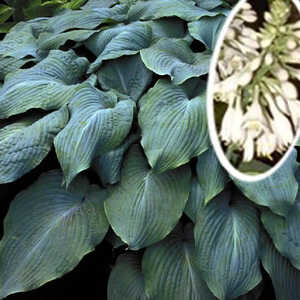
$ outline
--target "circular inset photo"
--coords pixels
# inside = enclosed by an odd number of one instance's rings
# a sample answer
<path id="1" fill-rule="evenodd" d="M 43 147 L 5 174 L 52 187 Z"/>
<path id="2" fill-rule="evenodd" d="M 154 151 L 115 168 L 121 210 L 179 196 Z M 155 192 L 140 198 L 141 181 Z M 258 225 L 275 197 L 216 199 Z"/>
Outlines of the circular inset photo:
<path id="1" fill-rule="evenodd" d="M 239 2 L 226 21 L 218 39 L 211 65 L 208 86 L 208 118 L 211 139 L 221 163 L 232 175 L 241 179 L 251 181 L 258 180 L 268 176 L 282 164 L 289 154 L 297 140 L 300 124 L 300 4 L 298 0 L 275 0 L 253 1 L 249 0 Z"/>

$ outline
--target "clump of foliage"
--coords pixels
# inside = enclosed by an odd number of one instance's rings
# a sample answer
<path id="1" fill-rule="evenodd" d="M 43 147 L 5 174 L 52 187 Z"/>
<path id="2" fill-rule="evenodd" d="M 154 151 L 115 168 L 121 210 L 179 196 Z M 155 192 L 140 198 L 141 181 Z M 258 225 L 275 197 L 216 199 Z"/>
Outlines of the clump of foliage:
<path id="1" fill-rule="evenodd" d="M 57 12 L 63 9 L 77 9 L 81 7 L 87 0 L 4 0 L 7 4 L 0 4 L 0 32 L 4 33 L 8 32 L 15 23 L 22 21 L 31 19 L 39 17 L 46 17 L 53 16 Z"/>
<path id="2" fill-rule="evenodd" d="M 102 1 L 87 1 L 82 10 L 68 10 L 49 18 L 40 18 L 18 23 L 0 43 L 0 77 L 3 82 L 0 92 L 0 182 L 2 191 L 12 182 L 21 181 L 54 150 L 60 165 L 60 169 L 42 170 L 40 177 L 17 194 L 11 203 L 4 224 L 4 233 L 0 243 L 0 299 L 17 292 L 32 290 L 72 270 L 82 258 L 106 238 L 116 247 L 126 245 L 110 275 L 108 286 L 108 299 L 180 300 L 185 299 L 259 299 L 264 287 L 267 272 L 273 281 L 277 300 L 300 299 L 299 214 L 299 165 L 296 159 L 296 149 L 278 171 L 265 180 L 251 184 L 232 179 L 220 165 L 210 145 L 207 131 L 205 91 L 209 62 L 219 29 L 230 11 L 229 4 L 219 0 L 200 0 Z"/>

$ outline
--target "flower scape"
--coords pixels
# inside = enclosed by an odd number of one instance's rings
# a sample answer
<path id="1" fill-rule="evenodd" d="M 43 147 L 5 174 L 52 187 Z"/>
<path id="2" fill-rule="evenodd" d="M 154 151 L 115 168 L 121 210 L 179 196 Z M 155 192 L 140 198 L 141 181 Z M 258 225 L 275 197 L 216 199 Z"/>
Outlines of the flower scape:
<path id="1" fill-rule="evenodd" d="M 0 188 L 2 221 L 0 247 L 0 299 L 28 299 L 85 300 L 91 291 L 95 299 L 122 300 L 255 300 L 261 299 L 300 300 L 300 208 L 298 146 L 295 146 L 287 160 L 269 177 L 257 182 L 247 183 L 232 177 L 222 168 L 209 141 L 206 116 L 206 86 L 210 60 L 218 38 L 218 34 L 231 10 L 233 1 L 211 0 L 162 0 L 140 1 L 118 0 L 89 0 L 78 9 L 60 9 L 52 16 L 43 10 L 43 16 L 16 23 L 0 42 Z M 249 47 L 236 38 L 236 44 L 226 55 L 236 50 L 236 61 L 222 70 L 237 75 L 237 66 L 248 69 L 240 77 L 245 89 L 258 75 L 259 66 L 265 66 L 267 74 L 250 91 L 246 127 L 251 133 L 246 145 L 257 145 L 256 132 L 262 132 L 265 140 L 273 136 L 282 151 L 290 144 L 297 122 L 297 116 L 282 112 L 273 101 L 276 92 L 279 104 L 292 113 L 288 105 L 298 102 L 291 78 L 299 72 L 294 65 L 297 55 L 296 22 L 284 27 L 290 30 L 283 40 L 277 38 L 277 33 L 269 21 L 276 22 L 288 16 L 289 2 L 277 1 L 270 2 L 272 10 L 278 9 L 277 17 L 273 20 L 271 11 L 264 31 L 260 31 L 272 45 L 281 45 L 280 57 L 286 62 L 280 66 L 275 54 L 260 57 L 260 39 L 255 32 L 244 25 L 257 19 L 255 13 L 247 4 L 237 19 L 253 46 Z M 292 128 L 287 140 L 280 141 L 273 128 L 281 129 L 281 123 L 269 125 L 266 110 L 288 122 Z M 52 296 L 47 295 L 47 281 L 55 288 L 67 277 L 79 272 L 80 281 L 66 291 L 65 286 Z M 226 105 L 233 99 L 243 108 L 242 96 L 233 97 L 231 93 L 222 93 Z M 80 270 L 86 259 L 95 259 L 83 276 Z M 245 54 L 250 48 L 253 58 L 249 66 Z M 98 275 L 101 270 L 107 270 L 107 282 Z M 237 81 L 228 76 L 229 86 L 237 86 Z M 265 153 L 265 142 L 260 144 L 260 152 Z M 237 103 L 230 107 L 233 113 L 237 113 Z M 43 296 L 34 298 L 37 287 Z M 239 34 L 235 28 L 230 34 Z"/>
<path id="2" fill-rule="evenodd" d="M 263 13 L 263 23 L 258 25 L 258 15 L 249 2 L 245 2 L 234 18 L 227 31 L 221 49 L 217 65 L 216 79 L 214 89 L 214 99 L 217 110 L 219 100 L 227 105 L 219 130 L 219 136 L 228 157 L 237 168 L 245 162 L 250 162 L 254 160 L 259 160 L 267 164 L 264 171 L 275 164 L 287 150 L 294 141 L 300 125 L 300 104 L 298 91 L 299 87 L 300 73 L 299 64 L 300 60 L 300 26 L 299 13 L 297 13 L 298 20 L 291 20 L 293 4 L 290 0 L 275 0 L 269 2 L 269 9 Z"/>

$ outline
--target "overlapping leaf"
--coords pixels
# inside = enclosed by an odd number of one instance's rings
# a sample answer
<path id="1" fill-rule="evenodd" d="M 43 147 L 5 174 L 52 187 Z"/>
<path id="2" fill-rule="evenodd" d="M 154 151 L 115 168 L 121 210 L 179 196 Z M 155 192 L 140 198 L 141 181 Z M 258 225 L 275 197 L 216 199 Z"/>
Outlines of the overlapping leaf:
<path id="1" fill-rule="evenodd" d="M 259 248 L 260 226 L 258 215 L 256 209 L 236 190 L 225 190 L 206 206 L 198 211 L 197 219 L 194 232 L 195 238 L 197 262 L 202 272 L 203 277 L 210 289 L 218 299 L 222 300 L 235 298 L 246 293 L 254 288 L 262 280 L 259 264 Z"/>
<path id="2" fill-rule="evenodd" d="M 106 195 L 105 191 L 94 185 L 90 185 L 85 177 L 79 177 L 74 184 L 68 191 L 61 187 L 62 175 L 59 171 L 51 171 L 44 174 L 31 186 L 26 190 L 18 194 L 11 205 L 4 224 L 4 236 L 0 243 L 0 300 L 10 294 L 33 289 L 70 271 L 76 266 L 84 255 L 93 250 L 96 245 L 101 242 L 108 229 L 108 225 L 103 208 L 103 201 Z"/>
<path id="3" fill-rule="evenodd" d="M 134 56 L 126 56 L 112 61 L 106 64 L 99 70 L 98 75 L 98 79 L 100 84 L 102 88 L 107 90 L 112 89 L 129 96 L 136 102 L 144 92 L 152 80 L 152 73 L 146 68 L 138 55 Z"/>
<path id="4" fill-rule="evenodd" d="M 117 98 L 103 92 L 89 85 L 77 92 L 69 105 L 70 115 L 70 120 L 66 127 L 56 137 L 54 142 L 57 155 L 65 176 L 64 181 L 66 185 L 69 185 L 76 175 L 82 171 L 90 167 L 93 159 L 97 156 L 111 150 L 120 145 L 130 131 L 133 118 L 134 106 L 134 101 L 128 100 L 117 102 Z"/>
<path id="5" fill-rule="evenodd" d="M 140 101 L 139 122 L 142 132 L 142 139 L 141 143 L 144 149 L 150 165 L 158 172 L 162 172 L 166 170 L 175 168 L 186 163 L 193 157 L 201 154 L 208 146 L 208 139 L 206 113 L 205 88 L 201 82 L 195 80 L 194 84 L 201 88 L 196 97 L 189 98 L 189 94 L 195 87 L 189 86 L 189 93 L 184 86 L 178 86 L 171 84 L 168 80 L 162 79 L 155 84 Z"/>
<path id="6" fill-rule="evenodd" d="M 145 293 L 145 284 L 144 277 L 141 271 L 141 266 L 139 254 L 133 253 L 128 253 L 119 256 L 117 260 L 116 264 L 111 273 L 109 278 L 108 287 L 108 300 L 146 300 L 148 299 Z"/>
<path id="7" fill-rule="evenodd" d="M 118 58 L 125 55 L 133 55 L 138 53 L 141 49 L 148 48 L 152 41 L 152 32 L 151 28 L 148 24 L 141 22 L 136 22 L 129 24 L 123 24 L 114 26 L 100 32 L 94 35 L 85 43 L 88 49 L 94 53 L 98 57 L 90 66 L 88 72 L 91 73 L 97 70 L 101 65 L 104 60 L 113 59 Z"/>
<path id="8" fill-rule="evenodd" d="M 196 165 L 197 177 L 199 182 L 202 190 L 204 194 L 204 205 L 205 205 L 218 194 L 223 190 L 225 186 L 229 181 L 230 179 L 227 173 L 220 164 L 216 155 L 213 148 L 209 148 L 208 150 L 201 154 L 198 158 L 197 167 Z"/>
<path id="9" fill-rule="evenodd" d="M 275 292 L 276 300 L 299 299 L 300 297 L 300 271 L 296 269 L 292 266 L 287 258 L 285 258 L 279 254 L 270 240 L 265 234 L 262 240 L 262 250 L 261 257 L 263 266 L 270 275 Z"/>
<path id="10" fill-rule="evenodd" d="M 219 33 L 223 26 L 224 22 L 226 18 L 224 15 L 218 15 L 214 17 L 204 17 L 197 21 L 191 22 L 188 24 L 188 28 L 190 33 L 192 37 L 201 42 L 209 49 L 213 50 L 217 41 Z"/>
<path id="11" fill-rule="evenodd" d="M 216 299 L 210 291 L 201 276 L 201 274 L 196 264 L 196 256 L 194 244 L 193 233 L 191 224 L 187 224 L 184 229 L 180 223 L 175 230 L 164 240 L 146 249 L 142 262 L 142 268 L 145 279 L 146 287 L 146 293 L 149 297 L 149 299 L 162 300 L 212 300 Z"/>
<path id="12" fill-rule="evenodd" d="M 120 146 L 106 153 L 105 153 L 94 159 L 93 164 L 94 169 L 97 173 L 103 185 L 119 183 L 121 170 L 123 159 L 125 153 L 131 145 L 138 140 L 138 135 L 130 135 Z"/>
<path id="13" fill-rule="evenodd" d="M 134 144 L 130 149 L 125 159 L 123 168 L 121 172 L 121 179 L 120 183 L 111 188 L 110 195 L 105 203 L 105 208 L 108 219 L 115 233 L 133 250 L 145 247 L 163 239 L 175 226 L 182 214 L 189 194 L 190 180 L 191 174 L 188 166 L 184 166 L 178 169 L 159 174 L 150 169 L 140 147 Z"/>
<path id="14" fill-rule="evenodd" d="M 206 9 L 201 8 L 196 6 L 194 0 L 153 0 L 149 1 L 138 1 L 136 4 L 131 6 L 128 13 L 128 18 L 130 21 L 142 19 L 141 20 L 159 19 L 159 18 L 176 16 L 186 21 L 192 21 L 197 20 L 204 16 L 213 16 L 218 14 L 218 12 L 209 11 Z"/>
<path id="15" fill-rule="evenodd" d="M 284 217 L 277 215 L 266 209 L 264 209 L 261 216 L 263 224 L 273 241 L 273 242 L 280 254 L 289 259 L 289 260 L 294 267 L 300 270 L 300 234 L 299 230 L 300 226 L 300 217 L 299 198 L 296 204 L 287 216 Z"/>
<path id="16" fill-rule="evenodd" d="M 205 197 L 204 192 L 201 187 L 196 177 L 193 177 L 192 182 L 191 189 L 188 200 L 186 206 L 184 210 L 185 213 L 195 224 L 198 212 L 198 211 L 203 205 L 204 207 L 204 199 Z"/>
<path id="17" fill-rule="evenodd" d="M 12 115 L 22 113 L 32 108 L 41 108 L 45 110 L 52 110 L 57 109 L 68 103 L 74 94 L 81 86 L 79 83 L 83 74 L 85 73 L 88 63 L 87 59 L 83 57 L 77 57 L 72 49 L 66 52 L 57 50 L 53 50 L 46 58 L 32 68 L 19 71 L 6 78 L 3 86 L 0 92 L 0 118 L 6 118 Z"/>
<path id="18" fill-rule="evenodd" d="M 269 207 L 273 212 L 277 214 L 282 216 L 286 216 L 293 207 L 295 202 L 298 191 L 298 184 L 295 175 L 298 165 L 296 158 L 297 153 L 295 149 L 293 151 L 281 167 L 275 171 L 272 175 L 264 179 L 257 182 L 245 182 L 232 178 L 241 191 L 251 200 L 256 203 L 260 205 Z"/>
<path id="19" fill-rule="evenodd" d="M 118 5 L 112 8 L 102 8 L 96 9 L 88 8 L 81 10 L 76 10 L 72 11 L 68 10 L 63 14 L 60 14 L 49 19 L 46 31 L 51 32 L 54 34 L 58 34 L 75 28 L 80 29 L 94 29 L 98 26 L 104 23 L 111 22 L 121 22 L 125 20 L 128 9 L 126 5 Z"/>
<path id="20" fill-rule="evenodd" d="M 37 166 L 46 156 L 50 150 L 55 136 L 64 128 L 68 121 L 69 116 L 67 107 L 64 107 L 60 110 L 50 114 L 37 121 L 36 121 L 34 117 L 29 118 L 25 117 L 16 123 L 3 127 L 0 131 L 0 184 L 11 182 L 16 180 Z"/>
<path id="21" fill-rule="evenodd" d="M 147 68 L 159 75 L 169 75 L 171 78 L 174 84 L 183 84 L 188 78 L 197 77 L 208 73 L 211 54 L 210 50 L 198 53 L 193 53 L 189 46 L 188 42 L 181 39 L 173 39 L 163 38 L 149 48 L 141 50 L 141 57 Z"/>

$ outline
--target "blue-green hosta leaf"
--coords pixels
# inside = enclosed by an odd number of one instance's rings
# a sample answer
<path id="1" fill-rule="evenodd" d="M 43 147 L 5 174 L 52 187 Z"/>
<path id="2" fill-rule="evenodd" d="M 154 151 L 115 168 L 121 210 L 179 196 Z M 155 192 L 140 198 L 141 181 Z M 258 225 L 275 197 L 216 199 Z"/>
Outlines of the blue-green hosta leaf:
<path id="1" fill-rule="evenodd" d="M 214 17 L 204 17 L 197 21 L 191 22 L 188 25 L 188 29 L 192 37 L 201 42 L 208 48 L 213 50 L 217 41 L 219 33 L 222 28 L 223 25 L 226 18 L 226 17 L 222 15 L 218 15 Z"/>
<path id="2" fill-rule="evenodd" d="M 60 110 L 52 113 L 35 122 L 34 118 L 29 119 L 25 118 L 19 122 L 8 125 L 0 129 L 0 184 L 11 182 L 16 180 L 37 166 L 46 157 L 50 150 L 55 136 L 64 128 L 68 121 L 68 111 L 67 107 L 64 107 Z"/>
<path id="3" fill-rule="evenodd" d="M 76 266 L 84 255 L 92 251 L 103 239 L 109 227 L 103 208 L 103 201 L 106 195 L 105 191 L 94 185 L 90 185 L 85 177 L 78 177 L 68 191 L 61 187 L 62 174 L 55 170 L 44 174 L 32 185 L 26 190 L 18 194 L 12 203 L 4 222 L 4 236 L 0 243 L 0 300 L 10 294 L 33 289 L 70 271 Z"/>
<path id="4" fill-rule="evenodd" d="M 20 22 L 12 28 L 8 34 L 4 38 L 0 43 L 0 56 L 3 57 L 9 56 L 18 59 L 24 58 L 25 56 L 29 56 L 36 57 L 38 48 L 36 43 L 36 39 L 34 35 L 33 29 L 31 24 L 28 24 L 24 22 Z"/>
<path id="5" fill-rule="evenodd" d="M 52 50 L 46 58 L 32 68 L 19 71 L 6 78 L 3 86 L 0 92 L 0 118 L 2 119 L 17 114 L 22 113 L 32 108 L 40 108 L 46 110 L 52 110 L 57 109 L 69 102 L 73 95 L 82 85 L 78 84 L 86 70 L 89 61 L 83 57 L 77 57 L 72 49 L 67 52 L 56 50 Z"/>
<path id="6" fill-rule="evenodd" d="M 186 34 L 186 26 L 185 22 L 176 18 L 163 18 L 165 19 L 160 19 L 152 21 L 148 21 L 144 23 L 148 24 L 151 27 L 153 36 L 153 38 L 160 38 L 164 37 L 169 38 L 184 38 Z"/>
<path id="7" fill-rule="evenodd" d="M 257 300 L 261 299 L 261 296 L 264 290 L 264 286 L 263 281 L 259 284 L 252 290 L 246 294 L 239 297 L 234 300 Z"/>
<path id="8" fill-rule="evenodd" d="M 244 182 L 233 178 L 234 182 L 243 193 L 252 201 L 260 205 L 269 207 L 273 212 L 277 214 L 282 216 L 286 216 L 293 207 L 295 202 L 298 191 L 298 184 L 295 175 L 296 170 L 299 164 L 296 160 L 297 153 L 295 149 L 293 151 L 283 165 L 270 176 L 260 181 L 256 182 Z"/>
<path id="9" fill-rule="evenodd" d="M 0 80 L 4 80 L 5 76 L 9 73 L 14 72 L 20 68 L 27 63 L 34 60 L 25 58 L 23 59 L 17 59 L 13 57 L 6 57 L 0 56 Z"/>
<path id="10" fill-rule="evenodd" d="M 204 200 L 204 205 L 205 205 L 218 194 L 223 190 L 225 186 L 230 180 L 230 179 L 227 173 L 220 164 L 216 155 L 212 147 L 206 151 L 199 156 L 198 159 L 196 168 L 198 181 L 199 181 L 202 191 L 203 189 L 205 199 Z"/>
<path id="11" fill-rule="evenodd" d="M 135 253 L 127 253 L 119 256 L 117 260 L 116 264 L 111 273 L 109 278 L 107 291 L 108 295 L 108 300 L 146 300 L 148 299 L 145 293 L 145 284 L 144 277 L 141 271 L 141 264 L 139 254 Z"/>
<path id="12" fill-rule="evenodd" d="M 94 169 L 97 173 L 101 181 L 104 186 L 108 184 L 114 184 L 120 181 L 120 176 L 123 159 L 125 153 L 132 144 L 138 140 L 139 136 L 137 135 L 130 135 L 120 146 L 106 153 L 105 153 L 94 159 L 93 164 Z"/>
<path id="13" fill-rule="evenodd" d="M 272 243 L 269 237 L 264 233 L 264 238 L 262 244 L 261 258 L 264 269 L 267 271 L 271 278 L 274 289 L 275 290 L 276 300 L 300 299 L 300 271 L 294 268 L 290 263 L 288 259 L 281 256 Z"/>
<path id="14" fill-rule="evenodd" d="M 92 8 L 90 9 L 99 8 L 106 8 L 110 7 L 118 2 L 118 0 L 88 0 L 82 8 L 86 9 L 87 8 Z"/>
<path id="15" fill-rule="evenodd" d="M 169 75 L 174 83 L 175 84 L 181 84 L 190 78 L 200 76 L 208 73 L 211 56 L 211 51 L 206 51 L 198 53 L 194 53 L 189 47 L 188 42 L 180 39 L 174 39 L 162 38 L 149 48 L 141 50 L 140 54 L 143 61 L 147 68 L 159 75 Z"/>
<path id="16" fill-rule="evenodd" d="M 186 206 L 184 210 L 185 214 L 195 223 L 196 221 L 198 210 L 204 205 L 204 201 L 205 195 L 196 177 L 193 177 L 192 182 L 191 189 L 188 200 L 186 204 Z"/>
<path id="17" fill-rule="evenodd" d="M 280 253 L 280 254 L 289 259 L 289 260 L 293 266 L 300 270 L 300 234 L 299 230 L 300 226 L 300 215 L 299 198 L 298 201 L 294 207 L 287 216 L 284 217 L 277 215 L 266 209 L 263 210 L 261 218 L 264 226 L 272 239 L 274 244 L 276 248 Z"/>
<path id="18" fill-rule="evenodd" d="M 217 7 L 222 5 L 225 2 L 222 0 L 194 0 L 196 3 L 198 7 L 209 10 L 217 8 Z"/>
<path id="19" fill-rule="evenodd" d="M 105 208 L 108 219 L 114 231 L 130 248 L 135 250 L 145 247 L 163 239 L 175 226 L 182 214 L 189 194 L 191 172 L 189 166 L 184 166 L 178 169 L 159 174 L 150 169 L 140 147 L 134 144 L 130 149 L 125 159 L 123 168 L 121 171 L 121 178 L 120 183 L 111 188 L 110 196 L 105 202 Z"/>
<path id="20" fill-rule="evenodd" d="M 133 24 L 123 25 L 118 25 L 114 27 L 109 28 L 98 33 L 94 35 L 85 43 L 88 49 L 98 56 L 96 60 L 90 65 L 88 72 L 92 73 L 98 70 L 104 60 L 114 59 L 126 55 L 133 55 L 138 53 L 141 49 L 148 48 L 152 41 L 152 31 L 150 26 L 142 22 L 131 23 Z"/>
<path id="21" fill-rule="evenodd" d="M 206 206 L 198 211 L 197 219 L 194 232 L 195 238 L 197 261 L 202 272 L 204 279 L 213 293 L 221 300 L 233 299 L 248 292 L 254 288 L 262 279 L 260 271 L 259 260 L 259 247 L 260 225 L 258 215 L 256 210 L 246 198 L 236 190 L 225 190 Z"/>
<path id="22" fill-rule="evenodd" d="M 187 224 L 184 229 L 180 223 L 171 234 L 164 240 L 152 246 L 147 248 L 144 254 L 142 262 L 142 270 L 145 278 L 146 288 L 146 293 L 150 299 L 161 300 L 217 300 L 210 291 L 201 276 L 200 271 L 196 264 L 196 256 L 194 244 L 192 224 Z"/>
<path id="23" fill-rule="evenodd" d="M 70 120 L 66 127 L 57 135 L 54 141 L 57 156 L 64 173 L 64 182 L 67 187 L 77 174 L 84 170 L 88 169 L 96 155 L 99 155 L 109 151 L 121 144 L 129 132 L 131 127 L 135 105 L 133 101 L 128 100 L 117 102 L 117 98 L 111 98 L 106 94 L 91 86 L 87 86 L 77 92 L 69 105 L 70 115 Z"/>
<path id="24" fill-rule="evenodd" d="M 59 34 L 46 32 L 40 34 L 38 41 L 39 48 L 47 50 L 48 49 L 57 49 L 61 46 L 65 44 L 68 40 L 71 40 L 77 42 L 82 42 L 86 40 L 95 33 L 98 31 L 96 30 L 74 30 L 65 32 Z"/>
<path id="25" fill-rule="evenodd" d="M 195 6 L 195 2 L 192 0 L 153 0 L 149 1 L 138 1 L 136 4 L 131 6 L 128 13 L 128 18 L 130 21 L 141 20 L 148 20 L 159 19 L 159 18 L 176 16 L 186 21 L 192 21 L 197 20 L 204 16 L 213 16 L 219 14 L 216 12 L 211 12 L 205 9 Z"/>
<path id="26" fill-rule="evenodd" d="M 112 89 L 117 91 L 128 96 L 136 102 L 144 92 L 152 80 L 152 72 L 147 69 L 144 65 L 139 55 L 135 55 L 133 56 L 127 56 L 107 62 L 107 64 L 103 65 L 100 69 L 98 73 L 98 79 L 100 84 L 103 89 L 108 90 Z"/>
<path id="27" fill-rule="evenodd" d="M 112 8 L 106 8 L 92 9 L 88 8 L 81 10 L 67 10 L 64 14 L 60 14 L 49 19 L 46 31 L 51 32 L 58 34 L 75 28 L 78 29 L 94 29 L 100 25 L 104 23 L 111 22 L 121 22 L 125 20 L 128 9 L 126 5 L 118 5 Z"/>
<path id="28" fill-rule="evenodd" d="M 156 84 L 140 101 L 139 122 L 142 132 L 142 139 L 141 143 L 144 149 L 149 162 L 152 168 L 159 172 L 175 168 L 186 163 L 193 157 L 201 154 L 208 146 L 208 138 L 206 114 L 205 89 L 201 81 L 198 81 L 198 85 L 202 86 L 202 91 L 195 97 L 189 98 L 184 86 L 178 86 L 174 85 L 165 79 L 161 79 Z"/>

